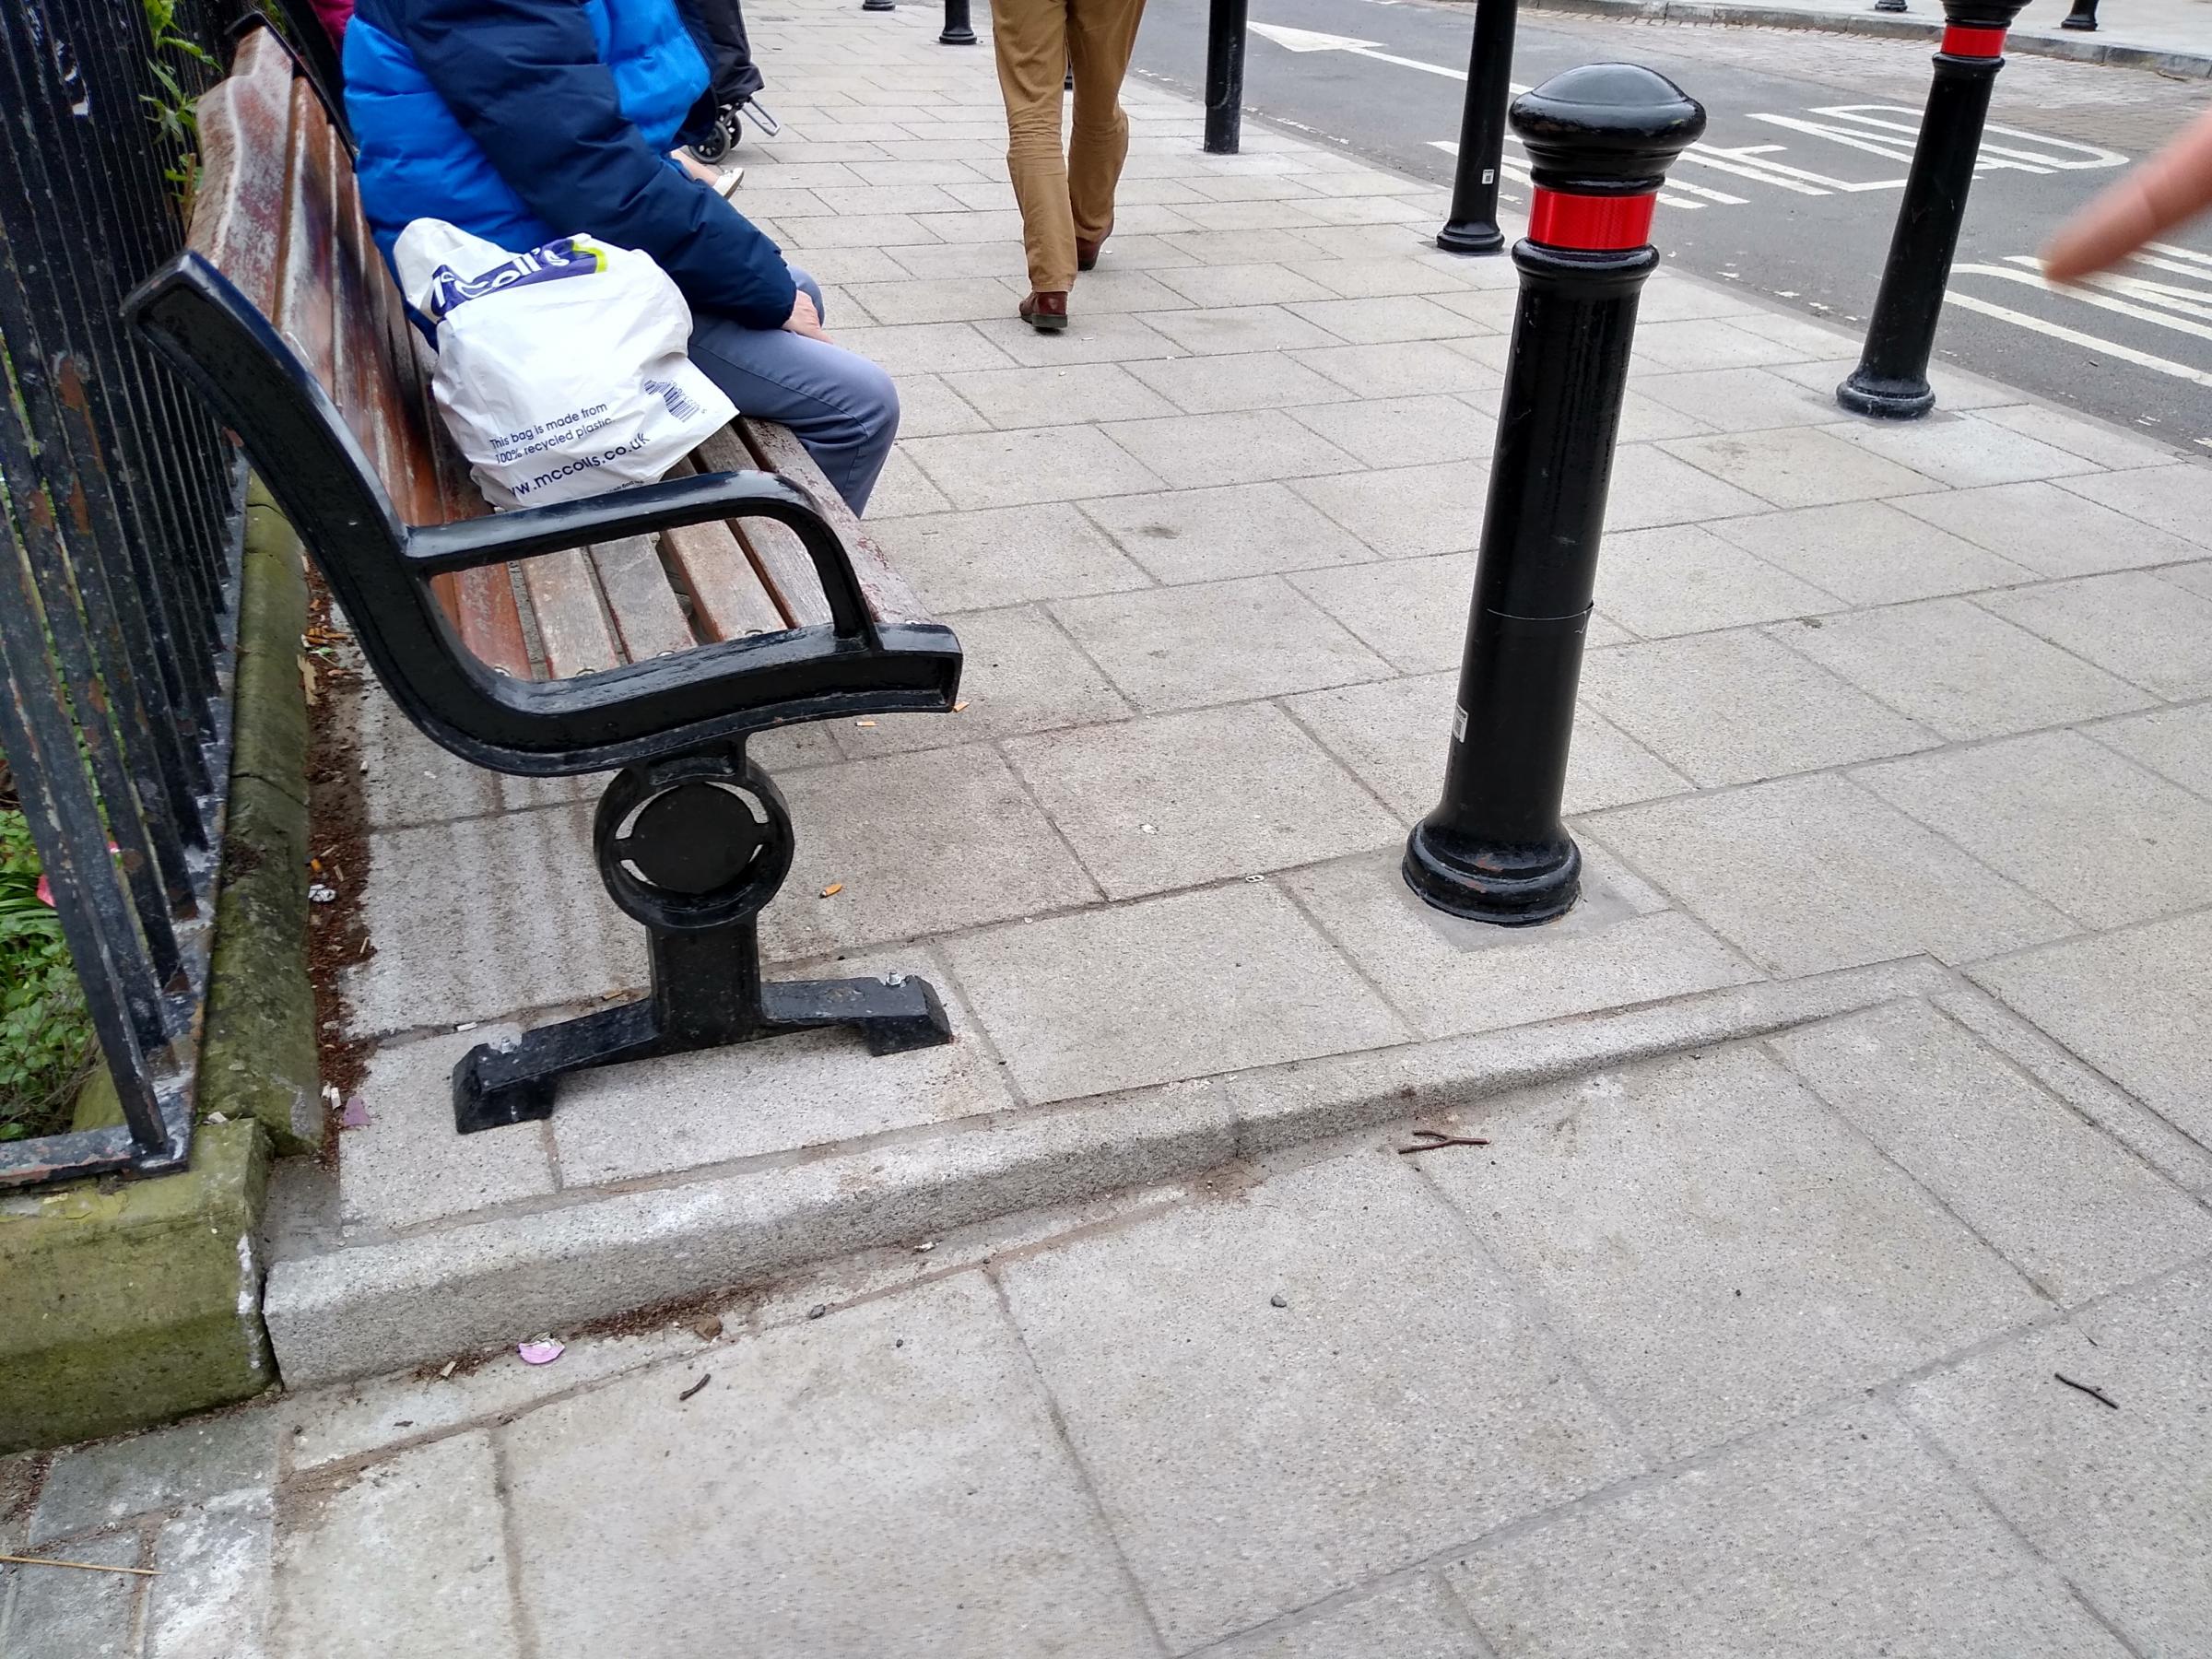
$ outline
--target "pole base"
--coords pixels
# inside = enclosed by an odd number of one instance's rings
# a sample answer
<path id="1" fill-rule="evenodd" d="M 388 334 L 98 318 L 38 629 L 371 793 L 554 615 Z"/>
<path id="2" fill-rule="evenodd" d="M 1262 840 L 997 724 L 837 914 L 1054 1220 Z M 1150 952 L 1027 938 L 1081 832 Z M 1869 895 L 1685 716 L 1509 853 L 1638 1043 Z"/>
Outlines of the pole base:
<path id="1" fill-rule="evenodd" d="M 2079 18 L 2069 17 L 2061 20 L 2059 27 L 2063 29 L 2081 31 L 2096 31 L 2099 26 L 2093 18 Z"/>
<path id="2" fill-rule="evenodd" d="M 888 12 L 896 9 L 896 0 L 863 0 L 861 9 L 867 12 Z"/>
<path id="3" fill-rule="evenodd" d="M 1447 223 L 1437 234 L 1434 241 L 1440 249 L 1460 254 L 1485 254 L 1501 252 L 1506 244 L 1504 234 L 1495 223 L 1479 220 L 1458 220 Z"/>
<path id="4" fill-rule="evenodd" d="M 1902 14 L 1909 10 L 1905 0 L 1877 0 L 1872 8 L 1877 13 Z"/>
<path id="5" fill-rule="evenodd" d="M 1425 820 L 1409 834 L 1401 875 L 1413 892 L 1430 906 L 1457 916 L 1498 925 L 1519 926 L 1547 923 L 1567 913 L 1579 900 L 1582 856 L 1573 840 L 1562 831 L 1552 848 L 1446 851 Z"/>
<path id="6" fill-rule="evenodd" d="M 1932 409 L 1936 401 L 1933 390 L 1924 378 L 1909 379 L 1874 375 L 1863 368 L 1854 371 L 1837 387 L 1836 399 L 1840 406 L 1852 413 L 1883 419 L 1910 419 L 1921 418 Z"/>
<path id="7" fill-rule="evenodd" d="M 943 31 L 938 38 L 938 43 L 949 45 L 972 45 L 978 43 L 978 38 L 971 28 L 965 28 L 957 31 L 948 29 Z"/>

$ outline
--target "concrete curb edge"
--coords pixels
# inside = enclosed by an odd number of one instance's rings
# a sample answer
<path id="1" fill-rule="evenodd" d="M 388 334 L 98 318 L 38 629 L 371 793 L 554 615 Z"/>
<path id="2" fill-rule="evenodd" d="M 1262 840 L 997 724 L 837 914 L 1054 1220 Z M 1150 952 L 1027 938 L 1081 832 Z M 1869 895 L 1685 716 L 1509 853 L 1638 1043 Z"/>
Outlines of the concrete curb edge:
<path id="1" fill-rule="evenodd" d="M 275 1262 L 264 1310 L 287 1386 L 298 1388 L 436 1361 L 547 1329 L 565 1330 L 638 1310 L 762 1284 L 796 1267 L 867 1249 L 928 1239 L 952 1228 L 1202 1173 L 1241 1159 L 1432 1112 L 1462 1109 L 1506 1091 L 1623 1064 L 1751 1037 L 1903 997 L 1931 995 L 1955 982 L 1941 965 L 1918 958 L 1787 982 L 1762 982 L 1629 1009 L 1137 1089 L 830 1147 L 675 1186 L 639 1183 L 488 1217 L 474 1225 Z"/>

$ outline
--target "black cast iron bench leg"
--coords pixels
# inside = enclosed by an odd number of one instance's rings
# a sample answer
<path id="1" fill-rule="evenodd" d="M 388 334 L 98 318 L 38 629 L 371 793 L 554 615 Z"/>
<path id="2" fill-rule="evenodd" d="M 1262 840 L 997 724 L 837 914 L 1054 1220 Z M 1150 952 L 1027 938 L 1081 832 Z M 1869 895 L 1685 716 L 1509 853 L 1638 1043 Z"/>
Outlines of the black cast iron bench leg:
<path id="1" fill-rule="evenodd" d="M 878 1056 L 951 1041 L 951 1028 L 934 987 L 919 978 L 762 982 L 756 915 L 779 888 L 791 863 L 791 828 L 779 791 L 737 750 L 687 757 L 618 773 L 601 802 L 594 838 L 603 877 L 616 903 L 648 926 L 653 987 L 645 999 L 535 1029 L 510 1050 L 478 1045 L 457 1064 L 453 1077 L 456 1128 L 465 1135 L 551 1114 L 559 1078 L 577 1070 L 751 1041 L 803 1030 L 841 1027 L 857 1030 Z"/>

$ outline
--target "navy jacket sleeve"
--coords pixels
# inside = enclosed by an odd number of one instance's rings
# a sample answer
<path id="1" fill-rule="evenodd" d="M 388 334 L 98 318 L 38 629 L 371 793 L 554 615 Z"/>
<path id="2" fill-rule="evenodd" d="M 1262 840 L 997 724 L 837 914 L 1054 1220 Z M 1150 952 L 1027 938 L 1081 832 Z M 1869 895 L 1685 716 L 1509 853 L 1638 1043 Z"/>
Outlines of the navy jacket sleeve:
<path id="1" fill-rule="evenodd" d="M 667 271 L 693 305 L 762 329 L 781 326 L 793 310 L 796 288 L 776 245 L 724 200 L 654 153 L 621 112 L 616 87 L 580 0 L 398 0 L 390 8 L 417 63 L 465 129 L 535 214 L 562 233 L 586 233 L 648 253 Z"/>

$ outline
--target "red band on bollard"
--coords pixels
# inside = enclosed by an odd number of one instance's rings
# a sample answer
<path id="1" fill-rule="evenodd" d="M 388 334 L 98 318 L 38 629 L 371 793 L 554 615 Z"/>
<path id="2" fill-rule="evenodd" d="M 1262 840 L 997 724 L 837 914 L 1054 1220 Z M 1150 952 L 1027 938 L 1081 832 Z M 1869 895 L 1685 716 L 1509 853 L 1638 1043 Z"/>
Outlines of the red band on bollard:
<path id="1" fill-rule="evenodd" d="M 1972 58 L 1994 58 L 2002 54 L 2006 30 L 2003 27 L 1994 28 L 1948 25 L 1942 37 L 1940 50 L 1944 54 Z"/>
<path id="2" fill-rule="evenodd" d="M 1528 234 L 1532 241 L 1557 248 L 1583 251 L 1618 251 L 1641 247 L 1648 241 L 1656 195 L 1595 196 L 1564 193 L 1539 187 L 1534 191 Z"/>

